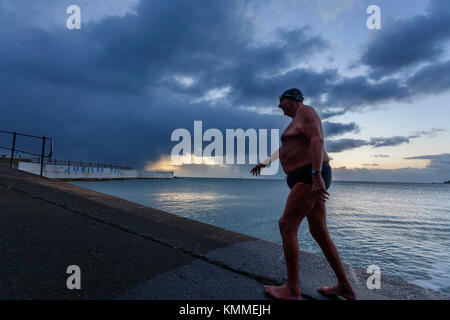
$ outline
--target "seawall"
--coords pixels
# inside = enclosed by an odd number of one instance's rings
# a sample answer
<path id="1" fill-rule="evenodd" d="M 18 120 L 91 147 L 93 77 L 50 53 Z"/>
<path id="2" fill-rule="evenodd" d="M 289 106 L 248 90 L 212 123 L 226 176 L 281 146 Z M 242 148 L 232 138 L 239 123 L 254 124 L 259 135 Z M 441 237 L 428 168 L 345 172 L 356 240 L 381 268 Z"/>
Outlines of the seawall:
<path id="1" fill-rule="evenodd" d="M 54 179 L 67 180 L 107 180 L 142 179 L 171 179 L 175 177 L 173 171 L 148 171 L 142 170 L 126 169 L 115 167 L 107 167 L 91 165 L 80 165 L 75 163 L 66 165 L 59 164 L 45 163 L 43 167 L 43 176 Z M 19 161 L 18 164 L 18 169 L 24 171 L 38 175 L 40 174 L 40 163 Z"/>
<path id="2" fill-rule="evenodd" d="M 263 284 L 280 284 L 285 281 L 286 273 L 282 247 L 276 244 L 199 222 L 59 181 L 41 177 L 19 170 L 0 167 L 0 281 L 2 285 L 0 299 L 245 299 L 254 300 L 269 299 L 264 293 Z M 367 274 L 365 270 L 345 265 L 347 272 L 359 299 L 449 299 L 449 296 L 389 277 L 381 275 L 381 289 L 368 290 L 366 286 Z M 316 291 L 318 286 L 335 284 L 335 278 L 325 259 L 312 254 L 300 252 L 300 281 L 303 297 L 310 299 L 328 299 Z M 66 284 L 67 276 L 66 270 L 69 265 L 79 265 L 82 276 L 82 290 L 68 290 Z"/>

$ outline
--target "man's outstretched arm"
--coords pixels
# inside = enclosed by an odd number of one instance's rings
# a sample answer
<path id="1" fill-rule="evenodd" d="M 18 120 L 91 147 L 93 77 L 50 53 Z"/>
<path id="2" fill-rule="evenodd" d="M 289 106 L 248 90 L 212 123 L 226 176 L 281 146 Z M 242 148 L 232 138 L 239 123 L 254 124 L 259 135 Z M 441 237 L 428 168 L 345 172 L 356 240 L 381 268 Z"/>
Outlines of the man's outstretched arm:
<path id="1" fill-rule="evenodd" d="M 259 175 L 262 168 L 266 167 L 269 163 L 278 159 L 279 157 L 279 149 L 277 149 L 270 157 L 258 164 L 250 171 L 253 175 Z"/>
<path id="2" fill-rule="evenodd" d="M 265 165 L 269 164 L 269 163 L 274 161 L 278 159 L 279 157 L 279 149 L 277 149 L 270 157 L 263 161 L 261 163 Z"/>

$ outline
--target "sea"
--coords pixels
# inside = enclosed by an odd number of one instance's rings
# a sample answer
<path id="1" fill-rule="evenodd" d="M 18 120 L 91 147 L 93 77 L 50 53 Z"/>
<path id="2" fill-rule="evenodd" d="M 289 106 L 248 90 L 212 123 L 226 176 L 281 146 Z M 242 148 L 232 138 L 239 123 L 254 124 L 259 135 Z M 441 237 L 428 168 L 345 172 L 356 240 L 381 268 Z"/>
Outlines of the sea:
<path id="1" fill-rule="evenodd" d="M 396 183 L 333 181 L 329 190 L 330 198 L 327 202 L 327 222 L 331 237 L 334 242 L 343 261 L 348 264 L 365 269 L 371 265 L 378 265 L 382 273 L 427 288 L 450 294 L 450 184 Z M 170 180 L 138 180 L 78 181 L 73 184 L 213 225 L 276 243 L 282 243 L 278 227 L 278 221 L 283 212 L 289 189 L 284 180 L 263 179 L 177 178 Z M 299 245 L 301 250 L 323 256 L 322 252 L 311 236 L 305 218 L 300 227 L 298 237 Z"/>

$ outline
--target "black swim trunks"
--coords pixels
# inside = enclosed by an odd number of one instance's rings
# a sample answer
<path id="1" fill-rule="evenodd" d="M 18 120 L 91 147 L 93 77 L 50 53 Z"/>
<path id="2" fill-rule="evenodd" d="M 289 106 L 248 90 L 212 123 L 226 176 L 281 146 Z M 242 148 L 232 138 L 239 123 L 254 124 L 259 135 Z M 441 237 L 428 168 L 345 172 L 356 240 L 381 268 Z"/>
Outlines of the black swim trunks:
<path id="1" fill-rule="evenodd" d="M 300 182 L 308 184 L 312 184 L 312 165 L 308 165 L 300 168 L 288 174 L 286 179 L 288 185 L 291 190 L 296 183 Z M 330 187 L 332 179 L 332 173 L 331 168 L 328 162 L 323 162 L 321 174 L 324 181 L 327 189 Z"/>

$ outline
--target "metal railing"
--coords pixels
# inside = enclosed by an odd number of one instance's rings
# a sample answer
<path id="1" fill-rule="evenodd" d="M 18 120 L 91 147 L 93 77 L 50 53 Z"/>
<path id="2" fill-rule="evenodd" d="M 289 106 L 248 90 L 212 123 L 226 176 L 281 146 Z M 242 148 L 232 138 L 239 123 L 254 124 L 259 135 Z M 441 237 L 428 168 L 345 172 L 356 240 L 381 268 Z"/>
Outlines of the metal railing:
<path id="1" fill-rule="evenodd" d="M 0 133 L 12 135 L 13 136 L 12 143 L 12 147 L 10 148 L 0 146 L 0 149 L 11 150 L 10 162 L 9 166 L 11 169 L 13 165 L 14 153 L 17 152 L 28 154 L 40 157 L 40 176 L 43 176 L 44 158 L 48 158 L 50 159 L 53 153 L 53 139 L 43 136 L 37 136 L 26 134 L 1 130 L 0 129 Z M 42 140 L 42 145 L 41 154 L 37 154 L 32 152 L 21 150 L 15 148 L 16 140 L 16 136 L 22 136 L 34 138 Z M 48 154 L 49 155 L 45 155 L 45 146 L 48 139 L 50 142 L 50 150 Z"/>

